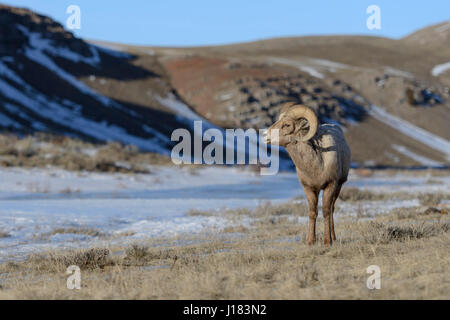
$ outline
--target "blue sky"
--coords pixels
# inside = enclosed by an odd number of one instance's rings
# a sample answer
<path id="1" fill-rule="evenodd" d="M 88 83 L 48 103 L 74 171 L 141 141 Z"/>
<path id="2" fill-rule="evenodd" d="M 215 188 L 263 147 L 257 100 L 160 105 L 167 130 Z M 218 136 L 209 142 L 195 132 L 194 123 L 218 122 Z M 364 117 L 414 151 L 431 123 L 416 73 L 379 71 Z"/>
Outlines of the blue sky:
<path id="1" fill-rule="evenodd" d="M 341 0 L 277 0 L 229 0 L 225 1 L 213 0 L 135 0 L 119 1 L 81 0 L 22 0 L 6 1 L 0 0 L 1 3 L 28 8 L 49 16 L 64 24 L 68 17 L 65 9 L 73 3 L 81 8 L 81 29 L 74 31 L 76 35 L 85 38 L 143 45 L 177 46 L 223 44 L 284 36 L 337 34 L 359 34 L 400 38 L 422 27 L 450 19 L 450 0 Z M 366 8 L 373 4 L 381 8 L 381 30 L 368 30 L 366 26 L 367 15 Z"/>

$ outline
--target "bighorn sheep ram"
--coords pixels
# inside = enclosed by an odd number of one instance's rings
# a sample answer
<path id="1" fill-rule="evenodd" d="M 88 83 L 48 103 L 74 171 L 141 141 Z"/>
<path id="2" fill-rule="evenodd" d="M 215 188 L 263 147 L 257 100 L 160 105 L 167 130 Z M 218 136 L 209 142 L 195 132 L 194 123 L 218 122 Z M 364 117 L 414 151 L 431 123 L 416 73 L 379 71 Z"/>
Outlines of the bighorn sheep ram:
<path id="1" fill-rule="evenodd" d="M 319 193 L 323 189 L 323 204 L 322 208 L 324 219 L 324 244 L 332 244 L 332 240 L 336 240 L 333 217 L 335 202 L 339 195 L 343 183 L 347 180 L 350 164 L 351 153 L 342 131 L 339 126 L 331 124 L 323 124 L 319 125 L 317 116 L 311 108 L 293 103 L 286 103 L 281 110 L 278 120 L 262 135 L 265 143 L 285 147 L 296 167 L 297 174 L 307 198 L 309 210 L 309 227 L 307 239 L 308 244 L 315 244 L 315 228 L 318 211 L 317 207 Z"/>

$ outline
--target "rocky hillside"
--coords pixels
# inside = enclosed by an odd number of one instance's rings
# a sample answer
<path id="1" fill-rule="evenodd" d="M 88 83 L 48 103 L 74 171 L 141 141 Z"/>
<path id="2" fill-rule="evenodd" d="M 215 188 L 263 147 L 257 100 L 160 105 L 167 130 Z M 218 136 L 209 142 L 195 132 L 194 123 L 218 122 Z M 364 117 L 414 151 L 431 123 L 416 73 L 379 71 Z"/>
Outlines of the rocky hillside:
<path id="1" fill-rule="evenodd" d="M 372 37 L 348 36 L 288 38 L 264 40 L 256 42 L 224 46 L 191 48 L 145 48 L 155 51 L 169 73 L 172 84 L 180 94 L 193 108 L 213 122 L 223 126 L 265 127 L 275 119 L 282 104 L 289 99 L 308 105 L 316 110 L 322 122 L 336 122 L 342 125 L 352 148 L 353 160 L 357 163 L 368 165 L 412 166 L 429 165 L 448 165 L 450 157 L 450 99 L 448 75 L 450 75 L 450 43 L 445 40 L 450 31 L 447 22 L 418 32 L 404 39 L 396 40 Z M 421 38 L 428 38 L 427 33 L 433 33 L 439 30 L 438 41 L 421 43 Z"/>
<path id="2" fill-rule="evenodd" d="M 339 81 L 324 83 L 313 77 L 308 77 L 297 71 L 282 65 L 275 65 L 271 62 L 259 62 L 241 59 L 223 59 L 193 56 L 168 60 L 164 63 L 171 77 L 173 85 L 178 89 L 180 94 L 188 100 L 198 112 L 204 115 L 211 121 L 225 127 L 263 128 L 272 124 L 276 119 L 283 104 L 288 101 L 294 101 L 308 105 L 316 110 L 321 122 L 335 122 L 345 125 L 352 122 L 361 121 L 365 116 L 368 103 L 347 84 Z"/>
<path id="3" fill-rule="evenodd" d="M 41 131 L 96 141 L 114 140 L 136 145 L 142 150 L 168 154 L 173 144 L 169 139 L 173 130 L 180 127 L 192 129 L 192 120 L 205 119 L 208 125 L 226 128 L 265 128 L 275 120 L 283 103 L 292 100 L 308 105 L 316 110 L 321 122 L 339 123 L 343 127 L 351 148 L 355 165 L 378 166 L 441 166 L 450 164 L 450 51 L 448 22 L 418 31 L 403 39 L 395 40 L 376 37 L 329 36 L 274 39 L 226 46 L 182 48 L 140 47 L 114 43 L 88 42 L 76 37 L 50 18 L 22 9 L 0 6 L 0 129 L 21 133 Z"/>

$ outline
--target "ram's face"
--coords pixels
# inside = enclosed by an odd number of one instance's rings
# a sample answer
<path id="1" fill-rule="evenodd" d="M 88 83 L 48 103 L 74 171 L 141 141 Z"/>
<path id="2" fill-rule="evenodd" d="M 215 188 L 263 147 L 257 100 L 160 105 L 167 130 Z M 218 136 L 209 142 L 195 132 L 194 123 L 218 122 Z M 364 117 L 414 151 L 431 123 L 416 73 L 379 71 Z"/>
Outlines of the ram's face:
<path id="1" fill-rule="evenodd" d="M 275 123 L 263 133 L 263 141 L 267 144 L 277 145 L 285 147 L 290 143 L 295 141 L 306 142 L 313 138 L 317 131 L 319 122 L 314 110 L 306 106 L 300 105 L 295 105 L 295 103 L 289 102 L 282 107 L 277 123 L 276 121 Z"/>
<path id="2" fill-rule="evenodd" d="M 267 144 L 278 145 L 284 147 L 292 141 L 295 130 L 296 124 L 294 120 L 282 114 L 277 122 L 276 122 L 264 132 L 263 137 L 263 141 Z"/>

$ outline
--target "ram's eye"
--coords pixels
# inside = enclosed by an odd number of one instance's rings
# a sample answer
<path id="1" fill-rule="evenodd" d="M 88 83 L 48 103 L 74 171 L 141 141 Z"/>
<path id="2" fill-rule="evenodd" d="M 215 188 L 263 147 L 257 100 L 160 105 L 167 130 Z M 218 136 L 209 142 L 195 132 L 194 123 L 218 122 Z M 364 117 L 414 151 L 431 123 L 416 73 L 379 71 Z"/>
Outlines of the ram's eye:
<path id="1" fill-rule="evenodd" d="M 283 124 L 282 128 L 283 126 L 283 128 L 288 127 L 290 127 L 290 124 Z"/>

